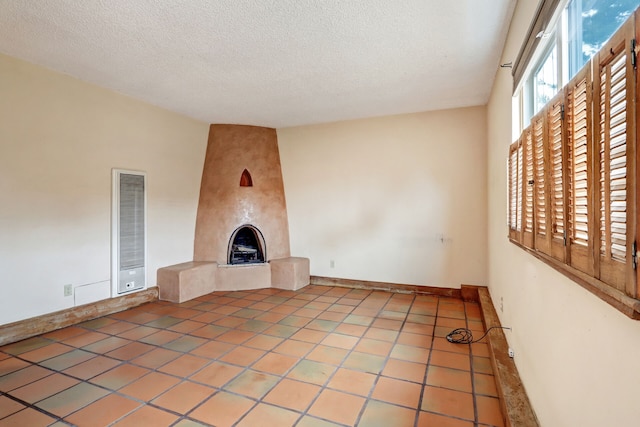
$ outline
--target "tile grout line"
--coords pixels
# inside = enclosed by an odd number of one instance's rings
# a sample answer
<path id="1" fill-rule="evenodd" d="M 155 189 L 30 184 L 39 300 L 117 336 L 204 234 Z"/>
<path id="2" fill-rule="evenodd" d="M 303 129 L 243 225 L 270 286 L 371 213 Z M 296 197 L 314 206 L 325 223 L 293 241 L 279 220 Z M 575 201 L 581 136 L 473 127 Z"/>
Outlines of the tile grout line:
<path id="1" fill-rule="evenodd" d="M 224 387 L 234 381 L 239 375 L 250 370 L 250 366 L 252 366 L 256 363 L 264 358 L 268 354 L 282 354 L 273 352 L 274 348 L 268 350 L 259 358 L 248 365 L 243 367 L 243 370 L 225 383 L 218 391 L 208 398 L 204 400 L 185 414 L 184 417 L 188 416 L 192 413 L 199 407 L 203 405 L 213 397 L 221 392 L 224 392 L 241 397 L 250 399 L 256 402 L 239 418 L 233 423 L 235 425 L 243 420 L 254 409 L 260 404 L 262 403 L 297 413 L 299 416 L 295 423 L 297 423 L 307 414 L 306 411 L 313 405 L 313 401 L 309 404 L 307 409 L 302 412 L 289 408 L 262 401 L 270 392 L 274 388 L 284 379 L 286 378 L 287 373 L 291 372 L 297 364 L 292 366 L 281 375 L 268 374 L 280 377 L 277 383 L 262 396 L 259 398 L 255 399 L 249 396 L 244 395 L 240 393 L 229 390 L 225 390 Z M 298 357 L 298 361 L 304 359 L 307 355 L 311 353 L 318 344 L 316 344 L 306 352 L 302 357 Z M 266 335 L 267 336 L 274 336 L 272 335 L 264 334 L 263 331 L 256 333 L 256 336 Z M 236 345 L 236 347 L 248 342 L 251 338 L 250 338 Z M 293 334 L 288 337 L 278 337 L 286 340 L 291 339 L 294 334 Z M 295 297 L 291 297 L 281 303 L 278 305 L 283 305 L 290 299 Z M 286 316 L 292 316 L 295 311 Z M 223 354 L 228 354 L 232 349 L 231 349 Z M 304 327 L 298 327 L 298 331 Z M 280 324 L 279 321 L 278 323 L 274 323 L 274 325 Z M 317 396 L 321 393 L 322 389 L 321 389 Z M 239 366 L 237 365 L 230 364 L 233 366 Z M 234 327 L 233 330 L 237 330 Z M 219 360 L 218 358 L 213 360 Z M 226 363 L 225 361 L 220 363 Z M 309 301 L 315 300 L 316 298 Z M 311 322 L 310 320 L 307 324 Z M 240 324 L 236 326 L 242 325 Z"/>
<path id="2" fill-rule="evenodd" d="M 234 423 L 234 425 L 240 422 L 254 409 L 263 401 L 263 399 L 275 386 L 268 390 L 264 395 L 257 399 L 231 390 L 226 390 L 224 386 L 227 386 L 235 380 L 241 375 L 249 371 L 251 366 L 264 358 L 266 355 L 271 353 L 273 349 L 266 351 L 264 354 L 254 361 L 244 366 L 236 365 L 232 363 L 228 363 L 224 361 L 220 361 L 220 358 L 230 353 L 236 348 L 254 338 L 252 337 L 238 343 L 227 343 L 229 344 L 233 344 L 234 346 L 214 359 L 211 359 L 209 363 L 205 366 L 211 366 L 214 362 L 223 363 L 242 368 L 242 370 L 236 375 L 231 378 L 220 387 L 214 387 L 217 391 L 199 403 L 184 414 L 183 417 L 188 417 L 199 408 L 201 407 L 215 396 L 223 392 L 248 399 L 254 402 L 250 408 L 239 418 Z M 235 328 L 245 323 L 241 323 L 209 340 L 212 340 L 230 331 L 243 331 Z M 272 335 L 263 334 L 264 331 L 260 332 L 254 333 L 255 336 L 259 336 L 263 335 L 272 336 Z M 291 297 L 272 308 L 282 305 L 294 297 Z M 196 373 L 196 371 L 188 377 L 183 377 L 185 381 Z M 226 317 L 233 316 L 237 311 L 233 313 L 227 314 Z M 276 385 L 285 377 L 283 376 L 278 376 L 281 377 Z M 205 384 L 197 381 L 191 381 L 198 384 Z M 256 315 L 255 317 L 247 319 L 246 321 L 253 319 L 260 315 Z M 285 373 L 290 371 L 294 368 L 292 366 Z M 206 367 L 203 366 L 197 373 Z M 284 409 L 291 410 L 291 408 L 282 408 Z M 274 323 L 275 326 L 280 323 Z M 286 340 L 291 339 L 288 336 Z M 304 354 L 306 355 L 312 350 Z M 163 393 L 164 395 L 168 390 Z"/>
<path id="3" fill-rule="evenodd" d="M 429 349 L 429 354 L 426 362 L 425 363 L 425 370 L 419 401 L 419 407 L 416 413 L 414 423 L 414 427 L 418 427 L 419 419 L 424 399 L 425 391 L 426 386 L 427 388 L 427 378 L 429 373 L 429 369 L 431 365 L 431 358 L 432 358 L 435 340 L 435 329 L 437 324 L 440 302 L 440 297 L 437 297 L 436 304 L 436 312 L 435 312 L 433 328 L 432 327 L 431 343 Z"/>
<path id="4" fill-rule="evenodd" d="M 474 425 L 477 426 L 479 425 L 479 419 L 477 399 L 475 387 L 475 381 L 473 361 L 473 352 L 472 343 L 468 344 L 469 350 L 470 376 L 472 395 L 473 399 L 474 413 Z M 463 307 L 465 318 L 465 325 L 468 329 L 470 327 L 468 318 L 467 313 L 467 304 L 463 301 Z"/>
<path id="5" fill-rule="evenodd" d="M 48 416 L 52 418 L 57 421 L 61 421 L 61 417 L 58 416 L 48 411 L 37 406 L 36 407 L 34 402 L 33 404 L 18 398 L 12 395 L 7 392 L 2 392 L 2 395 L 24 406 L 26 406 L 15 413 L 22 411 L 27 408 L 35 410 Z M 7 417 L 0 418 L 0 420 L 4 419 L 11 416 L 15 414 L 14 413 L 6 416 Z"/>
<path id="6" fill-rule="evenodd" d="M 429 363 L 427 367 L 427 371 L 425 374 L 425 386 L 465 393 L 469 394 L 468 392 L 464 392 L 459 390 L 442 386 L 431 386 L 426 384 L 426 379 L 430 366 L 441 367 L 438 365 L 431 365 L 431 358 L 432 352 L 430 352 Z M 438 412 L 426 411 L 424 412 L 432 413 L 456 420 L 467 422 L 473 422 L 476 427 L 478 426 L 478 422 L 463 418 L 453 415 L 440 413 Z M 434 333 L 432 342 L 435 342 L 435 338 L 444 338 L 442 337 L 436 337 L 435 330 L 439 316 L 440 304 L 441 296 L 438 296 L 438 309 L 436 313 L 436 323 L 434 323 Z M 467 372 L 467 370 L 449 367 L 444 367 L 444 368 L 463 372 Z M 472 387 L 472 397 L 474 404 L 474 418 L 475 416 L 475 393 Z M 460 353 L 444 350 L 432 350 L 443 352 L 456 354 Z M 466 305 L 463 309 L 465 314 L 465 325 L 467 320 L 466 311 Z M 452 319 L 456 318 L 444 317 L 442 318 Z M 472 386 L 473 388 L 473 378 L 471 378 Z M 471 365 L 469 372 L 471 376 Z"/>
<path id="7" fill-rule="evenodd" d="M 249 415 L 259 404 L 263 403 L 263 400 L 269 393 L 274 388 L 286 377 L 287 373 L 291 372 L 297 364 L 292 365 L 287 371 L 285 371 L 282 376 L 278 375 L 280 378 L 276 384 L 271 388 L 262 396 L 256 400 L 255 404 L 250 407 L 242 416 L 235 421 L 233 425 L 237 425 L 239 423 Z M 250 369 L 250 366 L 261 360 L 268 354 L 272 352 L 273 348 L 268 351 L 262 356 L 258 359 L 247 366 L 245 368 L 242 372 L 245 372 Z M 302 413 L 298 411 L 294 411 L 298 414 L 297 423 L 303 418 L 306 412 Z M 305 353 L 303 357 L 298 357 L 299 360 L 303 359 L 307 355 L 313 350 L 314 346 Z M 224 390 L 225 392 L 234 394 L 243 397 L 248 397 L 238 393 L 236 393 L 229 390 Z M 225 385 L 227 385 L 235 379 L 242 374 L 238 374 L 229 380 Z M 287 408 L 276 405 L 272 405 L 274 406 L 291 411 L 293 411 L 291 408 Z M 278 305 L 283 305 L 290 299 L 295 298 L 290 296 L 290 298 Z M 293 315 L 294 311 L 281 320 Z M 291 338 L 295 333 L 290 336 L 285 338 L 287 340 L 291 339 Z M 264 335 L 261 331 L 258 335 Z M 276 325 L 281 323 L 278 322 L 273 324 Z M 269 404 L 271 403 L 265 402 L 263 404 Z M 280 354 L 275 352 L 272 354 Z M 300 326 L 298 330 L 302 329 Z M 245 342 L 250 341 L 249 340 L 243 341 Z M 288 326 L 287 324 L 282 326 Z M 311 300 L 312 302 L 315 298 Z M 242 345 L 241 343 L 237 345 Z"/>
<path id="8" fill-rule="evenodd" d="M 298 425 L 303 420 L 305 416 L 311 416 L 329 422 L 335 423 L 334 421 L 316 416 L 309 414 L 308 412 L 318 399 L 322 393 L 326 388 L 331 379 L 335 374 L 339 368 L 338 366 L 334 372 L 323 384 L 324 385 L 320 385 L 313 383 L 309 383 L 306 381 L 294 380 L 321 387 L 315 396 L 306 407 L 303 411 L 295 411 L 300 415 L 294 424 L 294 425 Z M 317 342 L 304 354 L 306 355 L 298 358 L 299 361 L 305 359 L 306 356 L 313 352 L 314 349 L 318 348 L 321 342 Z M 286 378 L 287 373 L 292 372 L 299 362 L 290 367 L 282 376 L 282 379 Z M 305 326 L 299 327 L 298 331 L 305 328 L 304 327 L 314 320 L 311 320 L 305 324 Z M 341 364 L 345 361 L 348 356 L 348 352 L 343 358 Z M 264 403 L 267 404 L 274 405 L 274 406 L 281 407 L 280 405 L 276 405 L 266 402 Z M 247 414 L 252 410 L 248 410 L 243 417 L 247 416 Z M 263 396 L 263 398 L 267 396 L 272 389 Z M 315 320 L 321 313 L 311 319 Z M 283 409 L 291 410 L 293 409 L 284 407 Z M 320 295 L 323 295 L 330 291 L 328 291 Z M 236 423 L 241 421 L 241 417 Z M 321 296 L 317 296 L 314 300 L 320 297 Z M 322 312 L 326 312 L 326 309 L 322 311 Z M 340 423 L 335 424 L 342 424 L 344 427 L 344 424 Z M 295 312 L 291 313 L 292 316 Z"/>
<path id="9" fill-rule="evenodd" d="M 356 418 L 356 421 L 354 425 L 358 425 L 370 401 L 375 400 L 372 396 L 375 389 L 382 374 L 383 369 L 390 357 L 391 350 L 384 359 L 383 365 L 378 373 L 376 374 L 366 371 L 354 370 L 357 372 L 369 373 L 375 376 L 374 382 L 371 386 L 369 391 L 365 397 L 364 395 L 365 401 Z M 365 336 L 367 332 L 371 330 L 375 321 L 378 316 L 391 301 L 393 296 L 393 293 L 386 300 L 384 304 L 378 309 L 375 316 L 365 316 L 368 317 L 372 317 L 372 321 L 368 324 L 362 334 L 363 335 L 358 336 L 358 342 L 348 351 L 338 369 L 350 369 L 342 366 L 342 365 L 355 350 L 357 346 Z M 397 335 L 392 343 L 396 344 L 409 312 L 408 310 L 400 327 L 397 331 Z M 358 397 L 362 398 L 364 396 L 347 391 L 335 389 L 336 391 Z M 366 301 L 366 298 L 375 293 L 369 290 L 369 294 L 364 298 L 361 301 L 351 312 L 355 311 L 362 303 Z M 327 389 L 329 382 L 331 382 L 331 377 L 329 380 L 323 388 Z M 375 328 L 378 329 L 388 330 L 384 328 Z M 365 325 L 352 324 L 359 326 L 363 326 Z M 335 390 L 330 387 L 329 390 Z M 336 371 L 332 376 L 335 376 Z M 376 339 L 370 338 L 370 339 L 374 340 Z M 378 355 L 372 354 L 374 356 Z M 327 420 L 333 422 L 335 421 Z"/>
<path id="10" fill-rule="evenodd" d="M 183 416 L 183 414 L 162 406 L 152 403 L 152 400 L 167 392 L 186 380 L 186 377 L 181 377 L 163 372 L 159 372 L 182 380 L 169 388 L 159 395 L 148 401 L 143 400 L 133 396 L 122 393 L 120 390 L 130 384 L 154 372 L 158 373 L 155 369 L 115 390 L 102 385 L 91 382 L 89 380 L 106 373 L 110 372 L 119 367 L 129 363 L 125 361 L 120 361 L 121 363 L 111 368 L 92 377 L 85 379 L 75 377 L 62 371 L 52 371 L 69 378 L 80 380 L 79 383 L 58 391 L 31 404 L 24 402 L 27 406 L 49 415 L 50 413 L 36 405 L 38 403 L 58 395 L 78 385 L 85 384 L 107 391 L 108 395 L 103 396 L 93 401 L 89 402 L 85 405 L 63 416 L 59 416 L 51 413 L 52 417 L 61 422 L 67 422 L 66 419 L 96 402 L 110 395 L 117 395 L 143 404 L 143 406 L 150 406 L 176 415 Z M 6 392 L 6 396 L 22 403 L 22 400 Z M 16 389 L 32 384 L 51 375 L 47 376 L 23 385 Z M 42 367 L 38 363 L 30 362 L 35 366 Z M 129 415 L 132 411 L 123 416 Z M 100 355 L 104 357 L 109 356 Z M 44 369 L 51 369 L 44 367 Z"/>
<path id="11" fill-rule="evenodd" d="M 45 366 L 41 366 L 40 363 L 53 358 L 54 357 L 37 362 L 33 362 L 15 355 L 10 355 L 13 357 L 31 364 L 31 366 L 38 366 L 53 372 L 54 373 L 47 376 L 22 385 L 18 388 L 34 383 L 53 374 L 57 373 L 70 378 L 79 380 L 81 383 L 68 387 L 42 399 L 32 404 L 25 402 L 26 406 L 31 407 L 41 412 L 48 414 L 50 413 L 35 405 L 39 402 L 57 395 L 77 385 L 85 383 L 91 385 L 109 392 L 109 394 L 114 394 L 131 399 L 156 408 L 182 416 L 184 415 L 167 408 L 152 403 L 152 401 L 143 401 L 133 396 L 123 394 L 119 390 L 136 381 L 154 372 L 171 376 L 182 381 L 180 381 L 163 392 L 159 395 L 154 397 L 152 400 L 157 398 L 161 395 L 166 393 L 188 379 L 190 377 L 179 376 L 160 371 L 157 368 L 151 369 L 137 365 L 126 360 L 117 359 L 102 353 L 96 353 L 89 350 L 86 350 L 82 347 L 76 347 L 65 344 L 71 348 L 84 351 L 120 362 L 119 364 L 115 366 L 86 379 L 75 377 L 65 372 L 51 369 Z M 126 365 L 138 366 L 151 371 L 115 390 L 113 390 L 105 386 L 91 382 L 90 380 L 104 374 L 112 371 L 119 367 Z M 63 421 L 68 417 L 78 412 L 99 400 L 105 397 L 104 396 L 94 401 L 90 402 L 83 406 L 67 414 L 63 418 L 55 415 L 52 416 L 58 421 Z M 81 327 L 89 332 L 97 332 L 102 328 L 89 328 L 85 326 L 77 326 Z M 198 370 L 193 372 L 192 375 L 210 365 L 215 359 L 211 359 L 209 362 Z M 52 342 L 48 345 L 55 343 L 60 343 L 60 341 L 52 340 L 48 338 L 44 338 Z M 10 395 L 7 396 L 17 401 L 22 402 L 21 400 Z M 106 333 L 105 334 L 113 337 L 122 338 L 117 335 Z M 178 351 L 184 355 L 189 354 L 189 351 Z M 165 348 L 158 345 L 150 344 L 157 348 Z M 159 367 L 165 366 L 173 361 L 169 361 Z M 190 350 L 193 350 L 205 344 L 203 342 L 202 344 Z M 139 326 L 146 326 L 146 322 L 145 324 L 136 324 Z M 151 351 L 151 350 L 137 356 L 138 357 Z M 120 348 L 127 344 L 124 345 L 111 350 L 110 351 Z M 133 342 L 138 342 L 138 340 L 130 340 Z M 117 320 L 120 321 L 127 322 L 127 320 Z M 160 329 L 157 331 L 167 330 L 166 329 Z M 221 390 L 217 390 L 215 394 Z M 71 365 L 69 368 L 76 365 Z M 231 382 L 233 378 L 228 381 Z M 130 414 L 128 412 L 125 416 Z M 104 326 L 108 328 L 108 325 Z M 17 370 L 16 372 L 24 368 Z M 203 384 L 202 382 L 197 384 Z M 227 353 L 232 350 L 230 349 Z M 90 343 L 90 345 L 95 343 Z M 203 402 L 207 400 L 206 398 Z M 102 341 L 100 340 L 95 342 Z M 47 345 L 40 347 L 41 348 Z M 154 334 L 152 333 L 148 335 Z M 80 362 L 79 364 L 84 362 Z"/>
<path id="12" fill-rule="evenodd" d="M 356 344 L 349 350 L 345 349 L 347 352 L 340 362 L 340 364 L 323 384 L 317 394 L 312 400 L 305 411 L 304 415 L 309 415 L 325 421 L 338 424 L 342 424 L 330 419 L 308 414 L 308 410 L 317 402 L 320 396 L 325 390 L 338 391 L 347 394 L 359 397 L 363 397 L 362 396 L 346 392 L 343 390 L 335 390 L 331 388 L 328 388 L 328 385 L 336 374 L 339 369 L 343 368 L 342 364 L 345 362 L 352 353 L 360 340 L 366 332 L 363 332 L 362 336 L 358 337 Z M 341 323 L 358 308 L 360 304 L 366 300 L 366 297 L 361 300 L 359 304 L 355 306 L 346 314 L 345 318 L 339 323 Z M 375 386 L 375 381 L 369 393 L 370 394 Z M 360 411 L 361 413 L 366 405 L 366 401 Z M 360 415 L 356 416 L 356 424 L 359 419 Z M 371 327 L 367 325 L 365 331 Z M 321 344 L 317 343 L 314 348 Z M 301 417 L 297 424 L 303 419 Z M 351 292 L 348 292 L 344 295 L 347 295 Z M 345 334 L 340 335 L 351 336 Z M 370 292 L 367 296 L 371 295 Z M 310 350 L 309 354 L 313 350 Z"/>
<path id="13" fill-rule="evenodd" d="M 260 399 L 255 399 L 230 390 L 225 390 L 224 387 L 228 385 L 244 373 L 248 371 L 250 366 L 265 357 L 271 351 L 266 351 L 262 356 L 246 366 L 241 366 L 219 360 L 221 358 L 228 354 L 238 347 L 241 346 L 253 338 L 248 338 L 245 340 L 238 343 L 232 343 L 224 341 L 217 341 L 216 338 L 230 331 L 244 331 L 235 328 L 258 316 L 257 314 L 254 318 L 242 318 L 246 321 L 211 338 L 204 338 L 209 342 L 216 341 L 232 345 L 234 346 L 214 358 L 210 358 L 209 362 L 189 375 L 181 377 L 175 376 L 177 378 L 183 380 L 163 392 L 154 398 L 155 399 L 169 392 L 169 391 L 185 381 L 196 384 L 200 384 L 214 389 L 214 393 L 204 399 L 192 408 L 179 416 L 174 425 L 185 419 L 198 419 L 196 418 L 191 418 L 191 414 L 201 407 L 212 398 L 223 392 L 224 392 L 251 400 L 255 402 L 234 424 L 239 422 L 258 405 L 261 403 L 263 395 Z M 218 363 L 222 363 L 242 368 L 242 370 L 236 375 L 231 378 L 220 387 L 214 386 L 197 381 L 191 380 L 189 378 L 216 362 Z M 246 307 L 240 307 L 240 309 L 232 313 L 225 314 L 223 318 L 226 318 L 231 316 Z M 192 355 L 190 352 L 204 345 L 205 343 L 202 344 L 190 350 L 182 353 Z M 221 318 L 205 324 L 206 325 L 216 324 L 214 322 Z M 255 336 L 262 335 L 262 332 L 254 333 Z M 244 299 L 242 294 L 237 299 L 239 300 Z M 160 367 L 165 366 L 173 361 L 169 361 Z M 268 297 L 266 297 L 254 302 L 262 301 Z M 281 305 L 289 299 L 287 299 L 276 306 Z M 169 408 L 159 407 L 161 409 L 167 410 Z M 173 375 L 161 371 L 162 373 L 173 376 Z M 200 356 L 191 355 L 199 358 Z M 223 298 L 226 294 L 222 294 Z M 183 334 L 188 336 L 188 333 Z"/>
<path id="14" fill-rule="evenodd" d="M 415 295 L 412 296 L 412 301 L 397 332 L 397 336 L 395 338 L 393 342 L 392 348 L 385 358 L 383 365 L 380 370 L 375 376 L 373 384 L 366 397 L 366 400 L 358 415 L 356 419 L 356 425 L 360 422 L 369 401 L 373 399 L 373 394 L 382 374 L 382 372 L 388 361 L 393 350 L 393 346 L 395 346 L 400 336 L 400 334 L 405 324 L 412 304 L 415 299 Z M 383 306 L 383 307 L 379 309 L 375 317 L 376 319 L 379 314 L 383 312 L 385 307 L 391 302 L 393 298 L 393 293 L 387 300 Z M 373 319 L 371 323 L 367 328 L 365 332 L 362 336 L 366 335 L 366 331 L 370 330 L 372 326 L 375 321 Z"/>

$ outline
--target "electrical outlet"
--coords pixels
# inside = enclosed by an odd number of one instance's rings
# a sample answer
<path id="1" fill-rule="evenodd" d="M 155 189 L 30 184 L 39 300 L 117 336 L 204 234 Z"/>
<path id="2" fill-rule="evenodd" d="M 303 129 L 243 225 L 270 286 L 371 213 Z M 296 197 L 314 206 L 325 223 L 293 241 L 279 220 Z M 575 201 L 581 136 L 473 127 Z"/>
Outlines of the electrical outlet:
<path id="1" fill-rule="evenodd" d="M 335 268 L 335 262 L 332 258 L 330 261 L 330 268 Z"/>
<path id="2" fill-rule="evenodd" d="M 67 284 L 65 285 L 64 286 L 64 296 L 71 296 L 73 292 L 73 289 L 71 284 Z"/>
<path id="3" fill-rule="evenodd" d="M 500 297 L 500 311 L 503 312 L 503 307 L 504 309 L 503 302 L 503 297 Z"/>
<path id="4" fill-rule="evenodd" d="M 511 348 L 509 348 L 508 351 L 508 355 L 510 358 L 514 358 L 515 354 L 513 349 Z"/>

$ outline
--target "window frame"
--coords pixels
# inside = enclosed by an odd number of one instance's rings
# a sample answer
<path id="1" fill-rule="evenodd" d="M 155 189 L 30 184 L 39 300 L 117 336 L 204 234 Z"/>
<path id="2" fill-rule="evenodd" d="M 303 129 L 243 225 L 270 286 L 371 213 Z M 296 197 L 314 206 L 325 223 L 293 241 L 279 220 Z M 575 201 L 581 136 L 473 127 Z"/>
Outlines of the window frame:
<path id="1" fill-rule="evenodd" d="M 529 119 L 527 120 L 527 124 L 531 123 L 531 118 L 541 111 L 548 102 L 539 108 L 537 106 L 537 90 L 536 76 L 545 64 L 555 48 L 556 61 L 555 74 L 557 89 L 550 99 L 553 99 L 558 92 L 563 86 L 562 74 L 559 71 L 559 65 L 562 61 L 561 57 L 562 53 L 562 49 L 560 45 L 560 41 L 556 30 L 548 37 L 552 40 L 545 44 L 541 54 L 531 71 L 529 79 L 527 79 L 527 85 L 525 93 L 529 92 L 525 98 L 528 99 L 529 104 Z"/>
<path id="2" fill-rule="evenodd" d="M 529 125 L 532 117 L 538 113 L 535 96 L 536 90 L 535 75 L 542 66 L 551 50 L 555 47 L 557 51 L 557 65 L 556 74 L 558 90 L 566 85 L 584 66 L 572 72 L 573 62 L 571 56 L 576 47 L 572 49 L 570 37 L 575 31 L 570 31 L 575 26 L 584 24 L 575 13 L 579 10 L 570 7 L 584 0 L 541 0 L 529 30 L 512 68 L 513 82 L 513 95 L 520 97 L 522 103 L 519 112 L 520 132 Z M 627 21 L 634 15 L 636 11 L 631 11 Z M 636 6 L 640 7 L 640 0 Z"/>

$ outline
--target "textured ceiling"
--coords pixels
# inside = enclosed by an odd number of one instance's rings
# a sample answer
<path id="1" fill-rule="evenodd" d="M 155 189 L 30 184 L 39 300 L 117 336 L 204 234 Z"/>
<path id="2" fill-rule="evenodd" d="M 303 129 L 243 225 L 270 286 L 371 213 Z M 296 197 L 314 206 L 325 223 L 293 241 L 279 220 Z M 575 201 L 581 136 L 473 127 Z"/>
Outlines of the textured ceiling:
<path id="1" fill-rule="evenodd" d="M 516 0 L 129 0 L 0 0 L 0 52 L 23 59 L 209 123 L 233 123 L 280 127 L 486 104 L 498 66 L 502 48 Z"/>

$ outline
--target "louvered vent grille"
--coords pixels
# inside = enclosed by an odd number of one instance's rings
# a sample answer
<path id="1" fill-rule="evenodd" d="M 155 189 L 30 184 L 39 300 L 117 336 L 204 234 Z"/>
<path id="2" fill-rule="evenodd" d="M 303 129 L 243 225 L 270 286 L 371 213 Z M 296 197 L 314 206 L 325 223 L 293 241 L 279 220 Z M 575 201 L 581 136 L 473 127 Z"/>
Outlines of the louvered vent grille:
<path id="1" fill-rule="evenodd" d="M 112 286 L 114 295 L 135 290 L 142 289 L 146 286 L 146 180 L 143 172 L 125 171 L 114 169 L 113 174 L 112 259 Z"/>
<path id="2" fill-rule="evenodd" d="M 120 174 L 120 181 L 119 229 L 120 247 L 120 270 L 140 267 L 144 265 L 145 252 L 144 201 L 144 176 L 138 175 Z"/>

